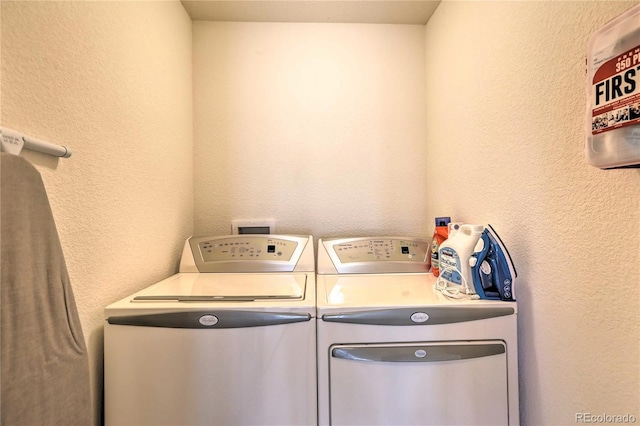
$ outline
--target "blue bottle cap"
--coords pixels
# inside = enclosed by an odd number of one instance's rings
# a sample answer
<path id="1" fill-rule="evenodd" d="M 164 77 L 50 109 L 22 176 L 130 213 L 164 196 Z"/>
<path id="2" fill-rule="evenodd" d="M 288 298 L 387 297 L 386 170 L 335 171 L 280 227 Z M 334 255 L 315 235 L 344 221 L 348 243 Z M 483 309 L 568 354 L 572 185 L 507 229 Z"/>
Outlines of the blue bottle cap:
<path id="1" fill-rule="evenodd" d="M 437 217 L 436 216 L 435 221 L 436 226 L 446 226 L 451 222 L 451 218 L 449 217 Z"/>

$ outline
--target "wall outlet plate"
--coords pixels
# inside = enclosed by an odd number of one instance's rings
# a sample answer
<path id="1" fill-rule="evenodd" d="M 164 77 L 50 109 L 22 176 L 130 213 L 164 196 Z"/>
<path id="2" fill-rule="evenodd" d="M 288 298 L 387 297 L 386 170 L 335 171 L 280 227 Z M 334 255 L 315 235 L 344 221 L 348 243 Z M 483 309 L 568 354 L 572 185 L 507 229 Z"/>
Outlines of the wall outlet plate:
<path id="1" fill-rule="evenodd" d="M 232 235 L 247 234 L 275 234 L 275 219 L 234 219 L 232 222 Z"/>

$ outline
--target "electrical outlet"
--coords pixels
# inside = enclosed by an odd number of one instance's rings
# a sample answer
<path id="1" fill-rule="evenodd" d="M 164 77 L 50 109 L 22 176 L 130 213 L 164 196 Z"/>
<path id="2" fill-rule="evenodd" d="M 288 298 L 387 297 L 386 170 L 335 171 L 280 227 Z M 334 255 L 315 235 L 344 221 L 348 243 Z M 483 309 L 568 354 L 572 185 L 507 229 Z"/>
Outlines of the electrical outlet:
<path id="1" fill-rule="evenodd" d="M 275 219 L 233 219 L 232 222 L 232 234 L 236 235 L 241 234 L 275 234 Z"/>

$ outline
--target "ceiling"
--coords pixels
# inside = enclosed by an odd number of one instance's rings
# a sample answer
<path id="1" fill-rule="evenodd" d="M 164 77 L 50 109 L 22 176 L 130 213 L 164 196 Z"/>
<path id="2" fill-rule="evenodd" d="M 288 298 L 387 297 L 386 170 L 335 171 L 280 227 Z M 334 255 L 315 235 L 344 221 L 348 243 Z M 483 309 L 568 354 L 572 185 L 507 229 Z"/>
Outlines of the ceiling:
<path id="1" fill-rule="evenodd" d="M 368 0 L 364 1 L 358 0 L 222 0 L 218 1 L 202 0 L 181 0 L 184 7 L 193 20 L 221 21 L 268 22 L 303 22 L 338 23 L 404 24 L 425 25 L 439 4 L 441 0 Z"/>

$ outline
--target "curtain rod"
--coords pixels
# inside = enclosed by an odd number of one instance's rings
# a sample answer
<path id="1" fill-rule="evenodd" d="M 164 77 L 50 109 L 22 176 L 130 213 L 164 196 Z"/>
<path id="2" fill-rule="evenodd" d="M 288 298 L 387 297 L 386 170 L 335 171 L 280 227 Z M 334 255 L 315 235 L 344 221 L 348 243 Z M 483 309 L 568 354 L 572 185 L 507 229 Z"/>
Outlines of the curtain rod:
<path id="1" fill-rule="evenodd" d="M 71 150 L 67 147 L 40 140 L 29 136 L 24 135 L 14 130 L 3 127 L 0 127 L 0 145 L 1 151 L 7 152 L 11 154 L 18 155 L 21 153 L 23 148 L 44 153 L 55 156 L 65 158 L 69 158 L 72 154 Z"/>

